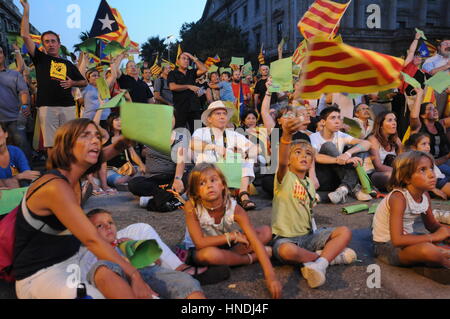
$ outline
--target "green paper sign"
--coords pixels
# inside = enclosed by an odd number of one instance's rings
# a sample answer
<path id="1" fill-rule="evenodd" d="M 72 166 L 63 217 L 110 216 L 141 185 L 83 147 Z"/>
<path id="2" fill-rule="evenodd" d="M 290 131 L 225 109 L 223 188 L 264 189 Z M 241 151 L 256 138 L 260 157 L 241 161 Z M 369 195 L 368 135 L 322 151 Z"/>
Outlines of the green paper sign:
<path id="1" fill-rule="evenodd" d="M 28 187 L 24 187 L 26 188 L 21 188 L 6 190 L 0 190 L 0 215 L 8 214 L 10 212 L 19 205 L 23 197 L 26 193 L 28 189 Z"/>
<path id="2" fill-rule="evenodd" d="M 99 106 L 99 110 L 103 109 L 114 108 L 120 106 L 125 100 L 124 96 L 126 92 L 127 91 L 124 91 L 117 95 L 109 101 L 101 106 L 100 108 Z"/>
<path id="3" fill-rule="evenodd" d="M 357 205 L 353 205 L 345 207 L 342 210 L 342 212 L 349 215 L 350 214 L 352 214 L 364 211 L 369 209 L 369 206 L 365 204 L 361 204 Z"/>
<path id="4" fill-rule="evenodd" d="M 159 246 L 156 240 L 152 239 L 150 240 L 128 241 L 119 244 L 119 248 L 122 252 L 130 261 L 133 266 L 139 269 L 149 266 L 159 259 L 158 258 L 162 255 L 162 250 Z"/>
<path id="5" fill-rule="evenodd" d="M 141 143 L 155 150 L 168 156 L 171 154 L 171 145 L 172 123 L 174 109 L 172 106 L 135 103 L 130 103 L 126 102 L 121 104 L 121 115 L 122 131 L 124 136 L 130 139 Z"/>
<path id="6" fill-rule="evenodd" d="M 111 97 L 109 88 L 105 78 L 101 77 L 96 80 L 96 82 L 97 88 L 99 92 L 100 98 L 103 100 L 110 99 Z"/>
<path id="7" fill-rule="evenodd" d="M 95 55 L 96 54 L 97 42 L 95 38 L 91 38 L 77 45 L 80 51 L 87 53 L 91 53 Z"/>
<path id="8" fill-rule="evenodd" d="M 369 194 L 372 190 L 372 183 L 367 173 L 362 166 L 358 165 L 356 168 L 357 174 L 359 178 L 360 184 L 361 182 L 362 190 L 367 194 Z"/>
<path id="9" fill-rule="evenodd" d="M 346 133 L 358 139 L 361 137 L 362 130 L 360 126 L 356 120 L 350 118 L 344 117 L 344 118 L 343 122 L 350 127 L 350 130 Z"/>
<path id="10" fill-rule="evenodd" d="M 416 33 L 420 33 L 418 34 L 420 35 L 422 39 L 427 40 L 427 38 L 422 30 L 421 30 L 417 28 L 415 28 Z"/>
<path id="11" fill-rule="evenodd" d="M 20 35 L 21 34 L 13 33 L 9 33 L 6 35 L 8 43 L 12 45 L 13 44 L 15 43 L 19 48 L 20 49 L 22 48 L 24 44 L 24 40 L 23 39 Z"/>
<path id="12" fill-rule="evenodd" d="M 403 72 L 401 72 L 402 75 L 405 82 L 409 84 L 414 88 L 420 88 L 421 86 L 421 84 L 414 78 Z"/>
<path id="13" fill-rule="evenodd" d="M 217 72 L 219 68 L 215 65 L 213 65 L 209 68 L 208 73 L 210 73 Z"/>
<path id="14" fill-rule="evenodd" d="M 245 64 L 245 62 L 244 58 L 238 57 L 232 57 L 230 64 L 231 65 L 236 65 L 241 66 Z"/>
<path id="15" fill-rule="evenodd" d="M 368 214 L 375 214 L 376 211 L 378 207 L 378 204 L 373 204 L 369 209 Z"/>
<path id="16" fill-rule="evenodd" d="M 431 87 L 437 92 L 440 94 L 450 86 L 450 74 L 446 71 L 441 71 L 436 74 L 425 82 L 425 84 Z"/>
<path id="17" fill-rule="evenodd" d="M 362 96 L 362 94 L 352 93 L 348 93 L 347 97 L 350 99 L 354 99 L 358 98 Z"/>
<path id="18" fill-rule="evenodd" d="M 253 72 L 252 66 L 251 62 L 247 62 L 249 63 L 246 63 L 243 67 L 242 71 L 244 76 L 251 76 Z"/>
<path id="19" fill-rule="evenodd" d="M 289 91 L 293 91 L 292 59 L 292 57 L 288 57 L 290 58 L 281 59 L 271 63 L 270 67 L 272 79 L 272 85 L 269 89 L 269 92 L 275 93 Z"/>
<path id="20" fill-rule="evenodd" d="M 239 189 L 241 187 L 242 171 L 242 158 L 241 154 L 235 153 L 228 153 L 226 159 L 223 159 L 217 162 L 216 165 L 222 172 L 226 178 L 228 187 L 233 188 Z"/>
<path id="21" fill-rule="evenodd" d="M 221 74 L 225 72 L 229 72 L 230 74 L 232 73 L 232 69 L 230 68 L 220 68 L 219 71 L 220 75 Z"/>
<path id="22" fill-rule="evenodd" d="M 125 51 L 127 50 L 118 43 L 119 42 L 113 41 L 107 45 L 103 51 L 103 55 L 104 54 L 108 56 L 116 57 Z"/>

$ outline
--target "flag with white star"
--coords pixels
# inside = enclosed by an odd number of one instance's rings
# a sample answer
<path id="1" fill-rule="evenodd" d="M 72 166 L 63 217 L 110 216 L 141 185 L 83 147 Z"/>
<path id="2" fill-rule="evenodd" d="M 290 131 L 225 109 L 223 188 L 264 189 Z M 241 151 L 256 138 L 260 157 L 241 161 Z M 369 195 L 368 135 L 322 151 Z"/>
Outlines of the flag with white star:
<path id="1" fill-rule="evenodd" d="M 119 26 L 113 14 L 111 9 L 106 0 L 102 0 L 96 15 L 94 21 L 92 28 L 90 32 L 90 36 L 91 38 L 118 31 Z"/>

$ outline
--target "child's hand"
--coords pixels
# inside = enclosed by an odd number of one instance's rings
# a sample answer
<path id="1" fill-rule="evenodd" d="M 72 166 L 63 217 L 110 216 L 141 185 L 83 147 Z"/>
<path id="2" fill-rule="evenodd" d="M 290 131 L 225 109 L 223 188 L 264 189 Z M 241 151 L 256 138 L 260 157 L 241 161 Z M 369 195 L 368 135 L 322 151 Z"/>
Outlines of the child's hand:
<path id="1" fill-rule="evenodd" d="M 271 279 L 273 280 L 267 280 L 267 286 L 271 294 L 273 299 L 279 299 L 281 298 L 282 290 L 282 286 L 280 282 L 276 279 Z"/>
<path id="2" fill-rule="evenodd" d="M 353 164 L 354 167 L 357 167 L 358 165 L 362 166 L 363 164 L 363 160 L 361 158 L 357 157 L 353 157 L 346 161 L 348 162 L 345 163 L 350 164 L 348 163 Z"/>
<path id="3" fill-rule="evenodd" d="M 131 284 L 132 290 L 135 295 L 138 299 L 151 299 L 153 295 L 154 296 L 158 296 L 158 294 L 151 289 L 143 280 L 139 273 L 137 271 L 137 274 L 133 274 L 131 277 Z"/>
<path id="4" fill-rule="evenodd" d="M 234 243 L 239 243 L 243 244 L 246 248 L 248 248 L 250 244 L 246 236 L 240 232 L 234 232 Z"/>
<path id="5" fill-rule="evenodd" d="M 435 232 L 431 234 L 431 235 L 433 242 L 441 242 L 445 240 L 450 237 L 450 230 L 448 227 L 442 226 Z"/>

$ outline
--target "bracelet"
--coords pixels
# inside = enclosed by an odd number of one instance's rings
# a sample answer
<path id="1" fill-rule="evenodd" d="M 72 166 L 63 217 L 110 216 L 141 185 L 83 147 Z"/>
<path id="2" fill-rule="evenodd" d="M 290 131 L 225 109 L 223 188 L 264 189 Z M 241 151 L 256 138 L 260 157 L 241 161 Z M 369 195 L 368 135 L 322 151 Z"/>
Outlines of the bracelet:
<path id="1" fill-rule="evenodd" d="M 281 144 L 290 145 L 292 144 L 292 141 L 285 141 L 282 136 L 280 139 L 280 142 Z"/>
<path id="2" fill-rule="evenodd" d="M 225 235 L 228 246 L 231 247 L 230 237 L 230 233 L 226 232 L 228 233 L 223 234 Z"/>
<path id="3" fill-rule="evenodd" d="M 14 53 L 20 53 L 20 50 L 14 50 Z"/>

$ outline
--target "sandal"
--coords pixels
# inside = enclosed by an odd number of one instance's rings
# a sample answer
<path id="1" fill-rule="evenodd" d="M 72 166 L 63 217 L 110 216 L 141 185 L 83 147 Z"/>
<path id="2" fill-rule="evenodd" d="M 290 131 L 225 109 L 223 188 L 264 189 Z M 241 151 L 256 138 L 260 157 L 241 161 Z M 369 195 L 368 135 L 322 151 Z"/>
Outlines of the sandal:
<path id="1" fill-rule="evenodd" d="M 98 189 L 94 189 L 92 192 L 92 193 L 94 196 L 98 196 L 105 195 L 106 194 L 104 190 L 101 188 L 96 188 Z"/>
<path id="2" fill-rule="evenodd" d="M 112 188 L 108 187 L 109 188 L 105 188 L 104 193 L 105 191 L 106 195 L 113 195 L 118 194 L 118 191 Z"/>
<path id="3" fill-rule="evenodd" d="M 250 199 L 246 200 L 242 200 L 242 197 L 246 195 L 249 197 L 250 197 L 249 193 L 247 192 L 240 192 L 238 196 L 237 197 L 239 205 L 241 205 L 246 211 L 250 211 L 256 209 L 256 204 L 251 200 Z"/>

